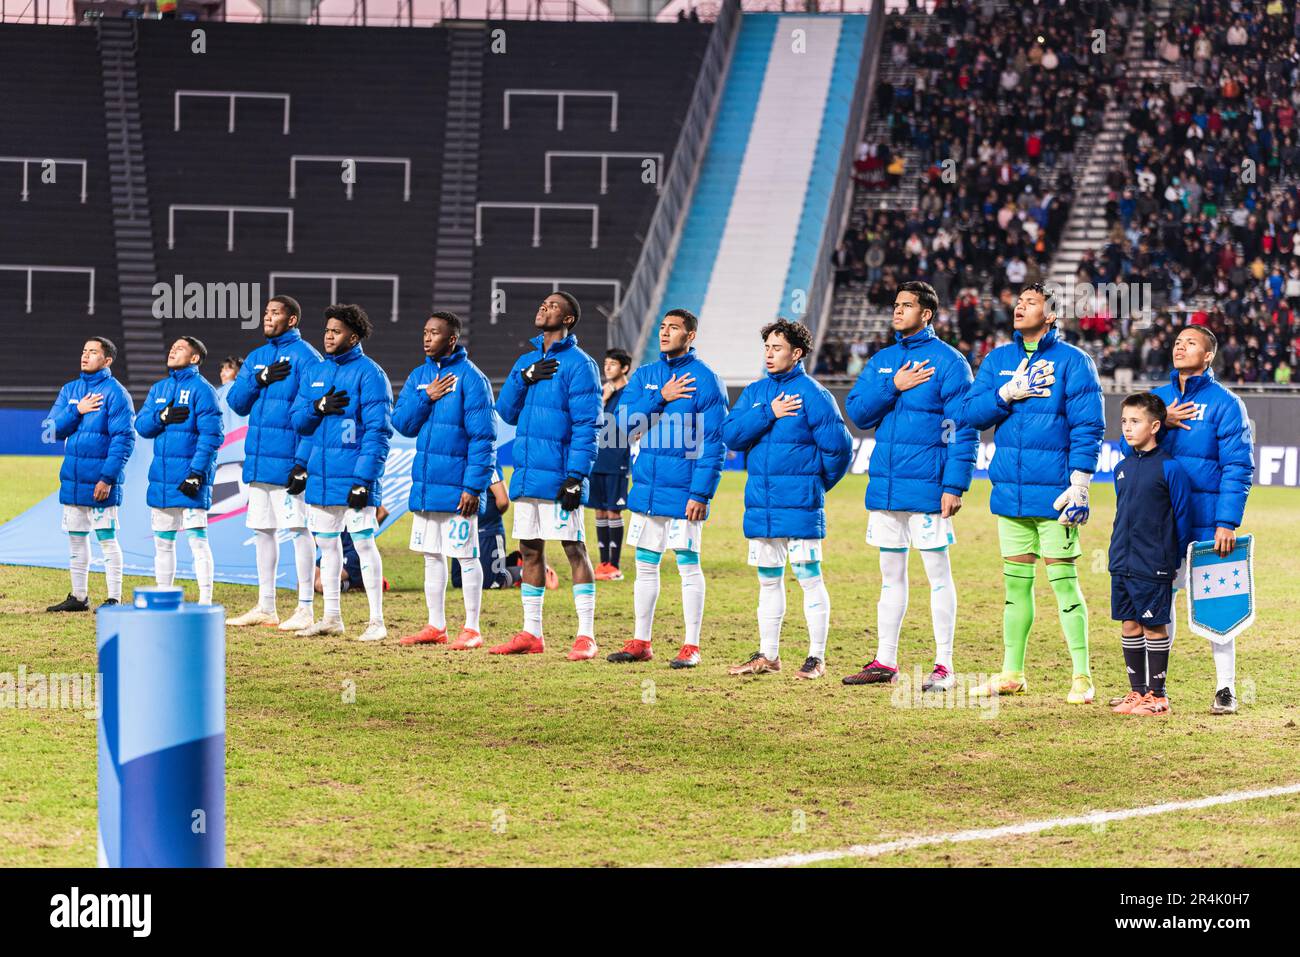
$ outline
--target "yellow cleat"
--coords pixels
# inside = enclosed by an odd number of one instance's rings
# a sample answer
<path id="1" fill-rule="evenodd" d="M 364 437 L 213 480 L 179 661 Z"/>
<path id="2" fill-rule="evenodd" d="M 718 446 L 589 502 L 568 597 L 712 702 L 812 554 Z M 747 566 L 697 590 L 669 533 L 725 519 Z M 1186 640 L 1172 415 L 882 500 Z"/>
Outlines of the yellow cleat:
<path id="1" fill-rule="evenodd" d="M 1071 689 L 1067 697 L 1067 702 L 1071 704 L 1089 704 L 1093 703 L 1095 692 L 1091 677 L 1087 675 L 1076 675 L 1073 679 Z"/>
<path id="2" fill-rule="evenodd" d="M 970 688 L 967 695 L 976 698 L 986 698 L 1000 695 L 1023 694 L 1027 689 L 1027 684 L 1023 672 L 1001 672 L 992 675 L 988 681 Z"/>

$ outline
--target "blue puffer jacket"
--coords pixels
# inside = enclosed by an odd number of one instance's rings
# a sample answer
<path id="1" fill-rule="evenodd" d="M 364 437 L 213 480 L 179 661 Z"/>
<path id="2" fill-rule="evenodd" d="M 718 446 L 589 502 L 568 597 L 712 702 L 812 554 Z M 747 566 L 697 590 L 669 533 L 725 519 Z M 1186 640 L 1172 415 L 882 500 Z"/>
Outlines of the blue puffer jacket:
<path id="1" fill-rule="evenodd" d="M 618 419 L 634 434 L 641 429 L 639 450 L 632 469 L 632 486 L 626 503 L 631 512 L 684 519 L 687 502 L 692 499 L 708 505 L 719 484 L 726 448 L 722 438 L 722 427 L 728 411 L 726 387 L 720 377 L 701 360 L 693 347 L 681 356 L 669 358 L 662 352 L 659 361 L 641 367 L 633 374 L 619 404 Z M 665 404 L 659 390 L 671 377 L 694 376 L 693 393 Z"/>
<path id="2" fill-rule="evenodd" d="M 136 417 L 136 430 L 142 437 L 154 439 L 153 456 L 148 476 L 147 505 L 156 508 L 210 508 L 217 453 L 223 442 L 222 415 L 215 388 L 201 376 L 196 365 L 170 371 L 168 376 L 153 385 Z M 189 417 L 183 422 L 164 427 L 158 416 L 170 404 L 190 407 Z M 192 474 L 199 474 L 203 479 L 198 497 L 191 498 L 180 491 L 178 486 Z"/>
<path id="3" fill-rule="evenodd" d="M 744 388 L 723 425 L 723 439 L 730 449 L 746 452 L 747 475 L 743 529 L 747 538 L 822 538 L 826 537 L 825 495 L 843 476 L 849 467 L 853 441 L 833 398 L 825 388 L 805 373 L 802 363 L 790 370 L 778 375 L 769 374 Z M 781 393 L 801 396 L 803 405 L 797 414 L 776 419 L 770 404 Z"/>
<path id="4" fill-rule="evenodd" d="M 495 466 L 496 420 L 490 381 L 468 358 L 465 348 L 459 345 L 450 355 L 438 360 L 431 357 L 409 374 L 392 413 L 393 426 L 401 435 L 417 437 L 415 458 L 412 466 L 409 508 L 414 511 L 452 512 L 458 509 L 462 492 L 481 497 L 490 483 Z M 456 376 L 454 390 L 432 403 L 423 388 L 437 378 Z"/>
<path id="5" fill-rule="evenodd" d="M 532 338 L 533 349 L 517 359 L 498 396 L 496 409 L 506 423 L 518 426 L 513 445 L 514 468 L 509 489 L 511 499 L 526 497 L 555 500 L 567 476 L 583 478 L 583 503 L 588 499 L 590 474 L 595 461 L 602 410 L 600 378 L 596 362 L 578 347 L 577 336 L 570 334 L 543 353 L 544 336 Z M 520 375 L 525 368 L 544 358 L 555 358 L 560 364 L 555 377 L 527 387 Z"/>
<path id="6" fill-rule="evenodd" d="M 112 375 L 110 367 L 91 374 L 84 373 L 62 387 L 47 420 L 53 424 L 57 440 L 66 439 L 64 458 L 60 470 L 60 504 L 96 507 L 121 506 L 125 465 L 134 447 L 135 435 L 133 424 L 135 410 L 129 393 Z M 85 395 L 96 393 L 104 396 L 99 410 L 83 415 L 78 411 L 77 404 Z M 94 501 L 94 486 L 101 480 L 113 487 L 105 501 Z"/>
<path id="7" fill-rule="evenodd" d="M 1020 332 L 1015 333 L 1013 342 L 992 350 L 983 361 L 968 395 L 964 423 L 979 430 L 995 427 L 995 451 L 989 470 L 993 486 L 990 505 L 992 513 L 1008 517 L 1058 518 L 1060 513 L 1052 504 L 1069 486 L 1072 471 L 1096 472 L 1104 426 L 1104 408 L 1099 380 L 1093 360 L 1082 350 L 1058 338 L 1054 323 L 1040 340 L 1034 353 L 1026 352 Z M 1040 358 L 1053 362 L 1055 379 L 1049 396 L 1007 403 L 997 394 L 1025 357 L 1032 362 Z"/>
<path id="8" fill-rule="evenodd" d="M 1188 378 L 1185 391 L 1179 389 L 1179 373 L 1173 371 L 1170 384 L 1153 390 L 1167 405 L 1190 400 L 1197 405 L 1195 418 L 1184 421 L 1191 429 L 1174 428 L 1160 431 L 1160 443 L 1187 471 L 1192 487 L 1191 508 L 1193 532 L 1197 541 L 1212 540 L 1217 527 L 1235 529 L 1242 524 L 1247 497 L 1253 480 L 1253 440 L 1249 415 L 1241 399 L 1216 380 L 1212 371 Z"/>
<path id="9" fill-rule="evenodd" d="M 309 439 L 299 454 L 305 453 L 308 475 L 305 502 L 319 506 L 346 506 L 351 488 L 358 483 L 367 486 L 370 506 L 382 505 L 380 483 L 392 436 L 391 412 L 393 403 L 392 389 L 386 373 L 364 353 L 360 343 L 342 354 L 329 355 L 303 372 L 291 415 L 295 430 Z M 313 404 L 331 389 L 347 393 L 349 402 L 340 415 L 321 416 Z"/>
<path id="10" fill-rule="evenodd" d="M 280 336 L 272 338 L 249 354 L 227 396 L 227 403 L 236 414 L 249 417 L 244 447 L 243 481 L 247 484 L 256 482 L 283 486 L 294 466 L 307 464 L 305 458 L 299 456 L 299 445 L 306 446 L 292 425 L 291 414 L 302 374 L 321 360 L 321 354 L 302 338 L 298 329 L 292 328 Z M 289 377 L 260 388 L 255 377 L 258 372 L 282 359 L 288 359 L 291 364 Z"/>
<path id="11" fill-rule="evenodd" d="M 960 496 L 969 489 L 978 447 L 978 432 L 962 424 L 963 408 L 973 375 L 963 355 L 936 336 L 931 325 L 908 337 L 896 336 L 896 344 L 877 352 L 863 370 L 846 401 L 847 414 L 858 428 L 875 430 L 865 502 L 867 509 L 930 513 L 940 512 L 943 492 Z M 928 381 L 902 393 L 894 386 L 894 375 L 904 363 L 927 360 L 935 372 Z"/>

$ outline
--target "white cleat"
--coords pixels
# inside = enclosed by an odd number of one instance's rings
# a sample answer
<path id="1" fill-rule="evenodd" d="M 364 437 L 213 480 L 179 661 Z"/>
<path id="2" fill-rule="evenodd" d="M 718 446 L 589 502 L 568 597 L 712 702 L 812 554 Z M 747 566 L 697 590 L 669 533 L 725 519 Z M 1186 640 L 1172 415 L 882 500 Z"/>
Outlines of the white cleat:
<path id="1" fill-rule="evenodd" d="M 282 631 L 300 631 L 311 627 L 315 624 L 313 606 L 300 603 L 292 615 L 277 627 Z"/>
<path id="2" fill-rule="evenodd" d="M 386 638 L 388 634 L 385 624 L 382 620 L 371 620 L 364 631 L 357 639 L 361 641 L 380 641 Z"/>
<path id="3" fill-rule="evenodd" d="M 294 633 L 300 637 L 311 637 L 325 635 L 343 635 L 345 630 L 344 624 L 340 618 L 324 618 L 310 626 Z"/>
<path id="4" fill-rule="evenodd" d="M 237 617 L 227 621 L 227 626 L 240 627 L 263 625 L 279 625 L 279 614 L 263 612 L 258 606 L 254 608 Z"/>

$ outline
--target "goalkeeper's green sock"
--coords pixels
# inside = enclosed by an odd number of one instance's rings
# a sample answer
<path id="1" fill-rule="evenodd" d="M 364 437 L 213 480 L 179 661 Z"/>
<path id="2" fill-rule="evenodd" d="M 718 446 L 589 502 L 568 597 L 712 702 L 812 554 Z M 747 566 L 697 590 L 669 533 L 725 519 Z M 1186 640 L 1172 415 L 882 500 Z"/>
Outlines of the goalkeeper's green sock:
<path id="1" fill-rule="evenodd" d="M 1004 561 L 1004 579 L 1005 593 L 1004 616 L 1004 656 L 1002 671 L 1023 674 L 1028 636 L 1032 627 L 1035 613 L 1034 593 L 1035 565 Z"/>
<path id="2" fill-rule="evenodd" d="M 1073 563 L 1061 562 L 1047 565 L 1047 574 L 1057 601 L 1061 625 L 1073 663 L 1073 676 L 1090 675 L 1087 608 L 1079 586 L 1077 569 Z"/>

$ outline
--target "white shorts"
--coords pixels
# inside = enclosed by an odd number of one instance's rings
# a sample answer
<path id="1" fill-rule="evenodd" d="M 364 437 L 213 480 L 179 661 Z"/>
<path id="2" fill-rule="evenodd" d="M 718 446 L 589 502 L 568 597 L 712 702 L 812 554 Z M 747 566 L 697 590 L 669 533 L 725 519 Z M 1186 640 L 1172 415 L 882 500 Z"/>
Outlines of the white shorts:
<path id="1" fill-rule="evenodd" d="M 520 498 L 513 503 L 514 514 L 512 532 L 514 538 L 521 541 L 538 540 L 585 541 L 584 511 L 582 507 L 570 512 L 561 508 L 558 502 L 532 498 Z"/>
<path id="2" fill-rule="evenodd" d="M 307 504 L 307 521 L 309 530 L 314 534 L 338 534 L 346 530 L 351 535 L 366 531 L 377 531 L 378 525 L 375 506 L 368 506 L 359 510 L 344 506 L 319 506 Z"/>
<path id="3" fill-rule="evenodd" d="M 207 528 L 208 522 L 208 511 L 204 509 L 192 508 L 151 508 L 151 527 L 154 532 L 173 532 L 192 529 Z"/>
<path id="4" fill-rule="evenodd" d="M 788 558 L 791 564 L 798 563 L 818 562 L 822 560 L 823 539 L 816 539 L 757 538 L 748 540 L 748 564 L 752 566 L 765 567 L 784 567 Z"/>
<path id="5" fill-rule="evenodd" d="M 867 544 L 879 548 L 902 549 L 913 547 L 923 550 L 941 549 L 955 542 L 952 518 L 944 518 L 938 513 L 923 513 L 888 510 L 874 510 L 869 513 L 866 535 Z"/>
<path id="6" fill-rule="evenodd" d="M 114 506 L 100 508 L 88 506 L 64 505 L 62 511 L 62 530 L 66 532 L 88 533 L 92 531 L 115 530 L 118 526 L 118 508 Z"/>
<path id="7" fill-rule="evenodd" d="M 670 550 L 700 552 L 704 521 L 690 521 L 683 518 L 647 515 L 633 512 L 630 517 L 626 542 L 629 547 L 638 547 L 661 553 Z"/>
<path id="8" fill-rule="evenodd" d="M 463 559 L 474 559 L 479 557 L 478 533 L 478 515 L 467 518 L 455 513 L 414 511 L 409 548 L 413 551 Z"/>
<path id="9" fill-rule="evenodd" d="M 301 529 L 307 526 L 306 505 L 302 494 L 292 495 L 283 487 L 267 483 L 253 483 L 248 486 L 248 499 L 246 517 L 246 527 L 256 530 Z"/>

